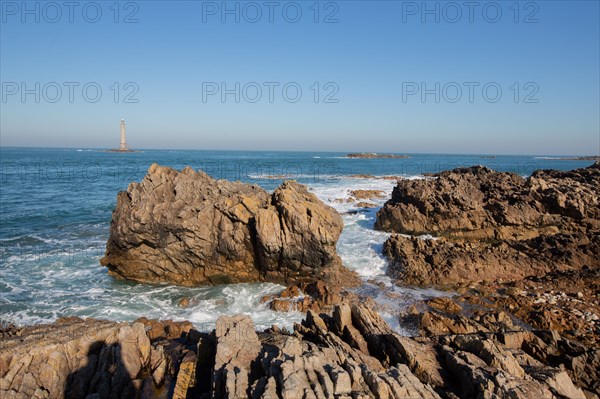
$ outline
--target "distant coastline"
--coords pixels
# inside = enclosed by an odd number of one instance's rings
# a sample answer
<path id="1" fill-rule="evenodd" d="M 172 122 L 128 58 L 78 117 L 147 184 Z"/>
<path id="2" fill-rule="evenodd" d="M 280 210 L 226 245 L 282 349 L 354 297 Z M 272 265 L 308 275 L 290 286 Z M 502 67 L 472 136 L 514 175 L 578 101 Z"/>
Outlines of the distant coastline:
<path id="1" fill-rule="evenodd" d="M 570 161 L 600 161 L 600 156 L 583 156 L 561 157 L 557 157 L 542 156 L 538 157 L 534 157 L 538 159 L 554 160 L 565 161 L 563 160 Z"/>
<path id="2" fill-rule="evenodd" d="M 581 156 L 577 157 L 572 157 L 558 158 L 561 160 L 571 160 L 590 161 L 600 161 L 600 156 Z"/>
<path id="3" fill-rule="evenodd" d="M 404 155 L 395 155 L 396 157 L 415 158 L 425 155 L 430 156 L 473 157 L 484 159 L 511 157 L 552 160 L 573 160 L 588 161 L 600 160 L 600 155 L 551 155 L 529 154 L 520 153 L 516 154 L 507 153 L 487 154 L 472 152 L 411 152 Z M 235 148 L 231 149 L 225 148 L 185 148 L 167 147 L 154 148 L 142 147 L 131 151 L 135 152 L 170 151 L 195 152 L 212 153 L 216 152 L 233 153 L 263 153 L 267 152 L 290 153 L 304 153 L 314 155 L 318 155 L 324 158 L 328 156 L 336 156 L 340 158 L 350 158 L 349 155 L 354 153 L 349 153 L 345 151 L 333 150 L 328 151 L 318 150 L 300 150 L 278 149 L 268 149 L 264 150 Z M 42 146 L 20 145 L 0 145 L 0 149 L 5 150 L 73 150 L 109 152 L 110 148 L 98 146 L 87 147 L 81 146 L 54 146 L 50 145 Z M 378 155 L 386 155 L 384 154 L 374 153 Z"/>
<path id="4" fill-rule="evenodd" d="M 401 159 L 410 158 L 409 156 L 405 155 L 384 154 L 372 153 L 350 153 L 345 156 L 349 158 L 373 159 Z"/>

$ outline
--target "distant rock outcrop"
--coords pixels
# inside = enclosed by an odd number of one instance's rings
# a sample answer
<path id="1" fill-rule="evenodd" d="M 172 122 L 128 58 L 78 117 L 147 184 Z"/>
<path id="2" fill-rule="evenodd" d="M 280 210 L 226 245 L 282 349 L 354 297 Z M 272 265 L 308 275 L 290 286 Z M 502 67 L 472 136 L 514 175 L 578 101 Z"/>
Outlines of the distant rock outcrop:
<path id="1" fill-rule="evenodd" d="M 554 159 L 561 160 L 569 160 L 588 161 L 593 161 L 600 162 L 600 156 L 579 156 L 575 157 L 564 157 L 556 158 Z"/>
<path id="2" fill-rule="evenodd" d="M 368 153 L 351 153 L 346 155 L 348 158 L 352 158 L 373 159 L 400 159 L 409 158 L 409 156 L 405 155 L 388 154 Z"/>
<path id="3" fill-rule="evenodd" d="M 140 282 L 153 283 L 167 282 L 187 286 L 264 281 L 287 284 L 309 282 L 317 278 L 340 285 L 353 285 L 357 280 L 355 274 L 344 268 L 336 252 L 336 244 L 343 227 L 342 219 L 333 208 L 326 206 L 302 185 L 292 181 L 286 181 L 271 194 L 256 185 L 214 179 L 202 172 L 196 172 L 189 167 L 179 171 L 154 164 L 140 183 L 131 183 L 126 191 L 118 194 L 105 256 L 101 260 L 101 264 L 107 266 L 111 275 Z"/>

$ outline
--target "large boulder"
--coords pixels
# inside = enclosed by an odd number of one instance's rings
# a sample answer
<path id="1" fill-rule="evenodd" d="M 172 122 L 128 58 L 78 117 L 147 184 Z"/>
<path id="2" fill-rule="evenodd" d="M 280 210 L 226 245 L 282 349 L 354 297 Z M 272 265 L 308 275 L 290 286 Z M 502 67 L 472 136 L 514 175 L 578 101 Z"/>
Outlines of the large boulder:
<path id="1" fill-rule="evenodd" d="M 589 167 L 566 172 L 550 170 L 535 171 L 528 179 L 511 173 L 496 172 L 481 166 L 456 169 L 438 174 L 432 179 L 398 181 L 391 198 L 377 214 L 376 228 L 395 233 L 411 234 L 416 236 L 392 235 L 384 245 L 384 253 L 390 261 L 389 273 L 401 283 L 445 285 L 483 281 L 518 280 L 530 276 L 542 276 L 551 271 L 600 267 L 600 162 Z M 438 237 L 435 241 L 415 235 L 430 234 Z"/>
<path id="2" fill-rule="evenodd" d="M 342 220 L 335 210 L 322 203 L 302 185 L 292 181 L 286 181 L 271 194 L 256 185 L 214 179 L 202 172 L 197 172 L 188 167 L 180 171 L 153 164 L 141 183 L 130 183 L 127 191 L 118 194 L 105 256 L 100 261 L 113 276 L 146 283 L 170 283 L 187 286 L 266 281 L 286 284 L 308 281 L 316 278 L 347 285 L 356 281 L 354 274 L 345 269 L 336 253 L 336 243 L 343 226 Z"/>
<path id="3" fill-rule="evenodd" d="M 456 169 L 440 173 L 432 179 L 410 180 L 400 180 L 392 192 L 392 197 L 378 213 L 375 227 L 385 231 L 415 235 L 428 234 L 458 238 L 485 239 L 526 239 L 541 235 L 562 232 L 584 231 L 600 228 L 600 162 L 586 168 L 565 172 L 549 170 L 536 171 L 527 179 L 512 173 L 496 172 L 486 167 L 478 166 Z"/>

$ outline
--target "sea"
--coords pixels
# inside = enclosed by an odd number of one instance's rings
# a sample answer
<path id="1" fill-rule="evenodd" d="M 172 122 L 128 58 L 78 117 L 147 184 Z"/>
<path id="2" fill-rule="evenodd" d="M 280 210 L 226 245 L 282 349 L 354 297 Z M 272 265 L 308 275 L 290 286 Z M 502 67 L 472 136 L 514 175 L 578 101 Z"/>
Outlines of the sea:
<path id="1" fill-rule="evenodd" d="M 408 179 L 419 179 L 428 174 L 464 166 L 481 165 L 526 176 L 538 169 L 555 169 L 566 170 L 589 166 L 593 161 L 564 160 L 562 156 L 516 156 L 409 154 L 409 158 L 377 159 L 347 158 L 346 153 L 322 152 L 151 150 L 123 153 L 81 148 L 21 148 L 1 147 L 0 155 L 0 323 L 22 325 L 51 322 L 66 316 L 92 317 L 120 321 L 132 321 L 140 317 L 191 321 L 201 331 L 211 331 L 218 316 L 245 313 L 252 317 L 258 330 L 275 325 L 289 329 L 304 316 L 298 312 L 281 313 L 270 310 L 261 298 L 281 291 L 285 287 L 268 283 L 239 284 L 209 287 L 186 288 L 169 285 L 147 285 L 111 278 L 98 261 L 104 254 L 117 193 L 127 189 L 129 182 L 142 180 L 150 164 L 157 163 L 179 169 L 187 166 L 204 171 L 215 178 L 257 184 L 267 190 L 273 190 L 285 179 L 294 179 L 306 185 L 319 198 L 342 214 L 344 225 L 337 249 L 345 267 L 356 271 L 363 279 L 363 285 L 355 289 L 357 293 L 370 296 L 378 303 L 380 312 L 398 333 L 410 335 L 413 327 L 399 323 L 398 314 L 417 300 L 451 294 L 431 289 L 395 285 L 386 275 L 387 263 L 381 252 L 387 233 L 373 230 L 377 210 L 390 197 L 395 181 L 382 176 L 398 176 Z M 360 209 L 347 201 L 350 191 L 356 189 L 384 190 L 385 198 L 367 200 L 378 206 L 370 209 Z M 178 305 L 182 298 L 190 298 L 190 306 L 183 308 Z"/>

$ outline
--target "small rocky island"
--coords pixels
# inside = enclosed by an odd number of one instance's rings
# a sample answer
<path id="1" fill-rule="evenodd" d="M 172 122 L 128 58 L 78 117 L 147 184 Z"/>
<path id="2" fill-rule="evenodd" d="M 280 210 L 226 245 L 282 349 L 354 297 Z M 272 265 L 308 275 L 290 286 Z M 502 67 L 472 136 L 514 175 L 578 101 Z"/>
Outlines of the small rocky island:
<path id="1" fill-rule="evenodd" d="M 180 172 L 153 164 L 141 183 L 132 183 L 126 192 L 119 193 L 104 263 L 115 277 L 148 282 L 167 282 L 189 285 L 244 281 L 274 281 L 290 284 L 279 296 L 262 298 L 273 310 L 306 312 L 306 320 L 287 331 L 276 326 L 257 332 L 251 319 L 244 315 L 219 317 L 212 332 L 199 332 L 189 323 L 141 319 L 126 323 L 72 317 L 60 319 L 53 324 L 27 327 L 5 326 L 0 330 L 0 397 L 5 398 L 253 398 L 276 399 L 318 398 L 551 399 L 597 399 L 600 395 L 600 163 L 570 172 L 538 171 L 526 178 L 481 167 L 455 169 L 421 180 L 399 180 L 390 199 L 377 215 L 376 228 L 392 233 L 383 248 L 390 261 L 389 274 L 400 284 L 433 286 L 450 290 L 447 296 L 421 300 L 398 316 L 401 325 L 414 327 L 413 337 L 399 335 L 379 316 L 380 303 L 343 288 L 357 283 L 355 276 L 343 267 L 334 249 L 342 227 L 339 216 L 296 182 L 285 182 L 271 194 L 255 186 L 216 180 L 187 168 Z M 357 198 L 380 194 L 359 189 L 352 194 Z"/>
<path id="2" fill-rule="evenodd" d="M 402 159 L 409 158 L 409 156 L 405 155 L 388 154 L 368 153 L 350 153 L 345 156 L 348 158 L 372 159 Z"/>

